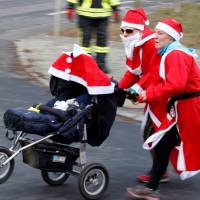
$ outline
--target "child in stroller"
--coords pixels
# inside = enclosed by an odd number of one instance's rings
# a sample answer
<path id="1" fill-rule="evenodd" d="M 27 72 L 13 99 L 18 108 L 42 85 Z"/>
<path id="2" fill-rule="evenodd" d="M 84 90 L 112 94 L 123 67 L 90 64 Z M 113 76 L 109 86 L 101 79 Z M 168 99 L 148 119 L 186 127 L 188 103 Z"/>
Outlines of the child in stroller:
<path id="1" fill-rule="evenodd" d="M 52 75 L 50 83 L 51 94 L 55 97 L 44 105 L 35 106 L 33 111 L 16 109 L 7 111 L 4 116 L 5 126 L 13 132 L 13 138 L 7 131 L 7 136 L 10 140 L 14 140 L 13 144 L 11 148 L 0 147 L 0 169 L 4 172 L 0 176 L 0 183 L 5 182 L 10 176 L 14 168 L 14 157 L 22 152 L 23 158 L 23 162 L 33 167 L 40 169 L 42 177 L 49 185 L 60 185 L 64 183 L 70 175 L 79 175 L 79 189 L 82 196 L 87 199 L 96 199 L 100 198 L 107 188 L 109 177 L 106 168 L 100 163 L 87 164 L 86 159 L 86 145 L 87 143 L 93 146 L 99 146 L 108 136 L 116 115 L 118 95 L 114 94 L 114 85 L 107 76 L 100 70 L 91 56 L 84 53 L 76 44 L 72 53 L 63 53 L 54 64 L 50 67 L 49 72 Z M 33 140 L 26 137 L 30 133 L 34 133 L 43 137 L 37 140 Z M 74 142 L 80 142 L 80 148 L 67 145 Z M 75 165 L 79 170 L 74 170 Z M 33 112 L 36 110 L 40 110 L 40 112 Z M 16 119 L 16 115 L 21 117 Z M 80 158 L 78 163 L 76 158 Z M 52 172 L 54 175 L 52 178 Z"/>

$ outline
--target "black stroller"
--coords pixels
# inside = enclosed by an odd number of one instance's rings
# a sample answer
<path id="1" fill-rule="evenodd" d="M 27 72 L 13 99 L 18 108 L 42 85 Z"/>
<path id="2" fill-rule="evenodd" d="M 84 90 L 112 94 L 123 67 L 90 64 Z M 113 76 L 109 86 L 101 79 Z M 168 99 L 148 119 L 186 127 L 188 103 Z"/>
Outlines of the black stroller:
<path id="1" fill-rule="evenodd" d="M 22 151 L 23 162 L 33 167 L 41 170 L 41 176 L 46 183 L 52 186 L 58 186 L 64 184 L 70 175 L 78 175 L 78 184 L 81 195 L 87 199 L 99 199 L 107 189 L 109 178 L 108 172 L 104 165 L 97 163 L 87 164 L 86 157 L 86 145 L 97 146 L 101 145 L 108 136 L 116 115 L 117 105 L 119 98 L 119 94 L 113 91 L 113 93 L 100 95 L 91 95 L 91 99 L 90 103 L 79 108 L 73 107 L 66 116 L 63 112 L 59 112 L 51 107 L 55 101 L 51 101 L 44 105 L 40 105 L 39 109 L 44 112 L 45 120 L 38 119 L 39 113 L 33 111 L 33 114 L 37 116 L 34 120 L 29 118 L 29 113 L 32 118 L 32 111 L 20 109 L 15 109 L 7 110 L 4 116 L 4 122 L 7 129 L 6 137 L 13 142 L 11 148 L 0 147 L 0 183 L 4 183 L 11 175 L 15 166 L 14 158 Z M 76 97 L 87 92 L 86 88 L 79 84 L 72 81 L 68 81 L 52 76 L 50 84 L 51 92 L 56 100 L 64 100 Z M 35 134 L 40 136 L 40 138 L 34 139 L 30 139 L 30 134 Z M 78 142 L 79 147 L 73 146 L 74 142 Z M 123 95 L 122 102 L 125 96 Z M 51 117 L 46 119 L 46 116 Z"/>

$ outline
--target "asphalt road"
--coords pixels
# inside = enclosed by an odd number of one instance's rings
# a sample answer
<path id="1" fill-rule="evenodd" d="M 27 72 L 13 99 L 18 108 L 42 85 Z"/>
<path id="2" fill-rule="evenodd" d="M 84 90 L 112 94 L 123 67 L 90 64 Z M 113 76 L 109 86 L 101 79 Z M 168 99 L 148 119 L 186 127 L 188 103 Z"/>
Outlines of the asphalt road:
<path id="1" fill-rule="evenodd" d="M 45 102 L 50 96 L 48 90 L 39 85 L 35 80 L 30 80 L 29 78 L 17 64 L 17 59 L 12 41 L 42 32 L 47 32 L 53 29 L 53 18 L 46 13 L 53 12 L 53 1 L 42 0 L 31 1 L 23 0 L 19 1 L 9 0 L 0 0 L 0 67 L 0 115 L 1 119 L 6 109 L 13 107 L 27 107 L 34 103 L 41 102 Z M 126 193 L 126 187 L 133 186 L 137 184 L 135 177 L 140 174 L 148 170 L 151 164 L 150 157 L 141 147 L 142 140 L 139 131 L 139 124 L 132 122 L 132 123 L 117 119 L 115 122 L 109 137 L 101 147 L 97 148 L 88 147 L 87 156 L 89 163 L 94 162 L 99 162 L 104 164 L 108 169 L 110 176 L 110 182 L 109 187 L 103 199 L 108 200 L 115 200 L 130 199 Z M 77 177 L 70 177 L 66 184 L 62 186 L 53 188 L 44 183 L 40 175 L 40 171 L 32 168 L 22 163 L 21 156 L 16 157 L 16 166 L 13 174 L 5 184 L 0 185 L 0 200 L 42 200 L 46 199 L 51 200 L 72 200 L 77 200 L 82 199 L 79 193 L 77 185 Z M 168 200 L 186 200 L 190 199 L 195 200 L 199 200 L 199 189 L 200 177 L 197 176 L 192 179 L 182 182 L 172 171 L 169 167 L 171 175 L 171 183 L 161 185 L 161 199 Z M 10 143 L 5 139 L 5 129 L 0 119 L 0 145 L 9 147 Z M 63 25 L 66 25 L 66 19 L 62 18 Z"/>

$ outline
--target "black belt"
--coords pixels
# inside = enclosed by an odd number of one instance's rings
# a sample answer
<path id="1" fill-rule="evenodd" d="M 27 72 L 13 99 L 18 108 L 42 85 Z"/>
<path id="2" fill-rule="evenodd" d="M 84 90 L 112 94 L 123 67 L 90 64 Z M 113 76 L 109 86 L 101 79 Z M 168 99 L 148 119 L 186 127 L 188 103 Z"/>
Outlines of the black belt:
<path id="1" fill-rule="evenodd" d="M 167 105 L 167 112 L 170 113 L 170 111 L 175 102 L 175 101 L 180 100 L 182 100 L 196 97 L 200 96 L 200 91 L 196 91 L 198 92 L 185 93 L 172 97 L 169 101 Z"/>

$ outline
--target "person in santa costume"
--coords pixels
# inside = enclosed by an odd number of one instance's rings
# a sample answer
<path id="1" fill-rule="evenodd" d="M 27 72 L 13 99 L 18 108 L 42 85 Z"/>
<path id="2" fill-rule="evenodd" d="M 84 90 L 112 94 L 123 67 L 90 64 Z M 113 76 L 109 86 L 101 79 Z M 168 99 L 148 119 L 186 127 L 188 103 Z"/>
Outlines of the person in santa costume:
<path id="1" fill-rule="evenodd" d="M 126 64 L 127 70 L 123 76 L 118 83 L 118 87 L 122 89 L 129 89 L 132 93 L 139 94 L 140 92 L 140 87 L 136 87 L 136 84 L 132 89 L 133 84 L 137 83 L 144 88 L 148 85 L 148 78 L 147 73 L 151 70 L 150 61 L 152 57 L 157 56 L 157 51 L 154 44 L 154 31 L 148 27 L 149 21 L 146 13 L 143 8 L 132 10 L 128 10 L 122 20 L 121 27 L 122 34 L 120 36 L 124 45 L 125 49 L 126 57 Z M 151 132 L 150 130 L 151 124 L 147 123 L 144 130 L 142 130 L 143 134 L 145 140 Z M 138 176 L 137 179 L 141 182 L 148 182 L 150 176 L 149 175 L 150 171 L 147 174 Z M 163 176 L 161 182 L 165 182 L 169 180 L 167 171 Z M 158 60 L 160 60 L 160 56 L 158 56 Z M 152 157 L 153 155 L 153 151 L 151 151 Z"/>
<path id="2" fill-rule="evenodd" d="M 143 148 L 148 149 L 154 148 L 155 152 L 155 155 L 151 172 L 150 180 L 145 187 L 135 188 L 128 188 L 127 190 L 130 195 L 135 198 L 154 199 L 159 199 L 154 196 L 154 191 L 159 187 L 159 181 L 166 170 L 170 158 L 176 171 L 180 175 L 180 179 L 184 180 L 195 175 L 200 172 L 200 144 L 199 146 L 200 137 L 199 133 L 200 121 L 200 69 L 195 59 L 196 55 L 192 49 L 189 49 L 183 46 L 179 41 L 183 36 L 182 25 L 172 18 L 159 21 L 155 28 L 155 45 L 161 57 L 161 61 L 159 62 L 152 60 L 151 65 L 154 67 L 150 74 L 152 80 L 147 88 L 144 89 L 138 85 L 141 92 L 138 98 L 139 102 L 145 102 L 148 104 L 146 113 L 149 113 L 155 129 L 155 133 L 150 136 L 144 143 Z"/>
<path id="3" fill-rule="evenodd" d="M 124 17 L 123 17 L 121 25 L 121 30 L 122 34 L 120 36 L 124 45 L 125 49 L 126 57 L 126 64 L 127 70 L 119 82 L 118 85 L 119 88 L 126 89 L 130 88 L 134 83 L 138 82 L 138 81 L 141 77 L 142 76 L 148 72 L 150 67 L 149 62 L 151 58 L 155 53 L 156 55 L 156 50 L 154 44 L 154 32 L 146 25 L 150 24 L 145 11 L 142 7 L 138 9 L 132 10 L 128 10 Z"/>

